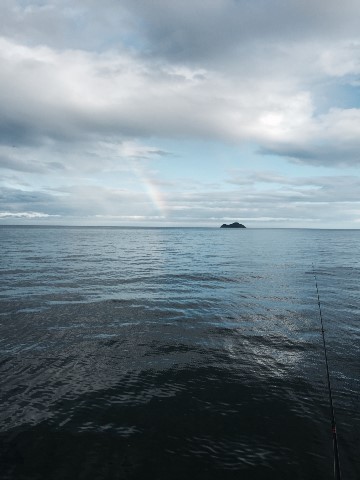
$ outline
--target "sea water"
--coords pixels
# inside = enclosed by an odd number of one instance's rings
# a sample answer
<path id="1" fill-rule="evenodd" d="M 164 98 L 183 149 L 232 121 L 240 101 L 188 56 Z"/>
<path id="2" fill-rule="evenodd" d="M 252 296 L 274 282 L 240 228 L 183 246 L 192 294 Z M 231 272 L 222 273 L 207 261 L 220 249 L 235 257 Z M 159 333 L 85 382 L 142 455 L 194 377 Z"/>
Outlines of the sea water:
<path id="1" fill-rule="evenodd" d="M 1 478 L 14 480 L 139 479 L 157 480 L 290 479 L 330 479 L 334 473 L 329 402 L 314 271 L 318 282 L 324 324 L 343 478 L 354 480 L 360 479 L 359 447 L 360 443 L 359 367 L 360 351 L 360 230 L 241 229 L 237 230 L 187 228 L 170 229 L 37 227 L 0 227 L 1 294 L 0 299 L 0 442 Z"/>

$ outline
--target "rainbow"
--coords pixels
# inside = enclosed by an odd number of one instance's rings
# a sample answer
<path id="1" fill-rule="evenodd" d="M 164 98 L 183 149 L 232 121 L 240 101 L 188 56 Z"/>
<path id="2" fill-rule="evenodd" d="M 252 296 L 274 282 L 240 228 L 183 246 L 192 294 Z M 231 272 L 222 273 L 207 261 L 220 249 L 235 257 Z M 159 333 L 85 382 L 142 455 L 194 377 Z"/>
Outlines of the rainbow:
<path id="1" fill-rule="evenodd" d="M 143 178 L 143 183 L 145 187 L 149 197 L 155 207 L 162 216 L 166 216 L 166 206 L 162 193 L 151 179 L 147 178 Z"/>
<path id="2" fill-rule="evenodd" d="M 134 173 L 137 177 L 143 186 L 146 192 L 152 203 L 159 213 L 160 215 L 165 217 L 167 214 L 167 210 L 163 195 L 156 184 L 144 171 L 139 165 L 132 165 Z"/>

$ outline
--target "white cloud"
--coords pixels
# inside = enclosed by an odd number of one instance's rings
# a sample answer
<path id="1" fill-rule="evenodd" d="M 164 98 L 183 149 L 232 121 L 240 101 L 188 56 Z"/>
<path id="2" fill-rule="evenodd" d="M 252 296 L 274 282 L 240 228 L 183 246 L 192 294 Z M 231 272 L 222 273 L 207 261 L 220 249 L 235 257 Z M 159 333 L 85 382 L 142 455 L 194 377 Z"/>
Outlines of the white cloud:
<path id="1" fill-rule="evenodd" d="M 3 20 L 0 41 L 0 167 L 3 171 L 1 198 L 4 212 L 36 212 L 80 218 L 147 219 L 152 222 L 166 215 L 169 221 L 211 221 L 211 212 L 224 216 L 241 212 L 249 219 L 274 219 L 274 209 L 280 223 L 295 218 L 310 222 L 329 217 L 322 202 L 332 205 L 356 201 L 356 188 L 349 178 L 339 173 L 337 183 L 324 177 L 316 184 L 309 179 L 290 179 L 280 173 L 265 173 L 233 177 L 234 191 L 220 177 L 215 188 L 206 186 L 196 168 L 186 173 L 194 182 L 183 183 L 169 174 L 171 167 L 164 168 L 165 177 L 149 164 L 164 159 L 177 164 L 184 160 L 175 149 L 162 146 L 189 139 L 222 143 L 225 151 L 228 145 L 251 145 L 271 166 L 272 156 L 303 165 L 343 168 L 360 164 L 360 112 L 357 91 L 360 66 L 359 1 L 314 0 L 310 2 L 271 0 L 196 0 L 189 2 L 106 0 L 100 4 L 92 0 L 55 0 L 51 3 L 3 0 L 0 7 Z M 189 154 L 195 164 L 204 153 Z M 348 208 L 348 218 L 354 218 L 356 208 Z M 11 170 L 16 173 L 17 179 L 8 177 Z"/>
<path id="2" fill-rule="evenodd" d="M 120 145 L 124 155 L 156 154 L 157 149 L 138 146 L 137 154 L 125 152 L 135 142 L 126 138 L 154 135 L 158 137 L 195 137 L 240 142 L 257 142 L 261 151 L 286 156 L 307 163 L 358 164 L 360 109 L 333 108 L 318 116 L 315 112 L 316 101 L 310 91 L 301 90 L 297 84 L 277 74 L 273 78 L 261 77 L 252 83 L 252 71 L 240 78 L 217 72 L 146 62 L 127 53 L 111 51 L 102 54 L 73 50 L 57 51 L 47 47 L 32 47 L 20 45 L 3 38 L 0 42 L 0 55 L 3 67 L 0 77 L 0 94 L 3 110 L 0 126 L 0 135 L 4 143 L 13 144 L 42 145 L 47 142 L 87 143 L 91 155 L 99 142 Z"/>
<path id="3" fill-rule="evenodd" d="M 325 48 L 321 54 L 320 63 L 325 73 L 330 76 L 335 77 L 342 77 L 348 75 L 360 75 L 360 41 L 356 39 L 352 41 L 343 42 L 335 46 L 333 45 L 329 48 Z"/>
<path id="4" fill-rule="evenodd" d="M 310 118 L 298 128 L 292 128 L 285 134 L 278 138 L 270 139 L 262 143 L 260 150 L 264 153 L 274 154 L 287 157 L 302 163 L 325 165 L 325 166 L 338 165 L 343 166 L 360 164 L 360 109 L 355 108 L 344 109 L 334 108 L 327 113 L 314 118 Z"/>
<path id="5" fill-rule="evenodd" d="M 49 192 L 45 195 L 41 192 L 12 190 L 1 200 L 6 209 L 1 215 L 2 221 L 14 219 L 45 219 L 49 215 L 51 222 L 91 224 L 100 224 L 193 225 L 216 226 L 226 221 L 241 221 L 248 226 L 259 226 L 263 224 L 275 226 L 308 226 L 317 227 L 322 225 L 347 227 L 358 219 L 359 205 L 358 194 L 360 186 L 360 177 L 348 176 L 287 177 L 277 172 L 254 173 L 242 171 L 237 173 L 248 182 L 237 182 L 233 171 L 233 188 L 216 190 L 206 189 L 200 192 L 183 190 L 181 183 L 175 191 L 167 191 L 160 203 L 158 187 L 154 192 L 154 197 L 142 188 L 136 192 L 130 190 L 101 187 L 95 184 L 80 187 L 77 185 L 64 187 L 59 191 Z M 32 202 L 38 210 L 22 210 Z M 267 183 L 267 188 L 261 188 L 259 183 Z"/>
<path id="6" fill-rule="evenodd" d="M 3 219 L 8 218 L 29 219 L 35 219 L 53 217 L 58 217 L 58 215 L 51 215 L 39 212 L 0 212 L 0 218 Z"/>

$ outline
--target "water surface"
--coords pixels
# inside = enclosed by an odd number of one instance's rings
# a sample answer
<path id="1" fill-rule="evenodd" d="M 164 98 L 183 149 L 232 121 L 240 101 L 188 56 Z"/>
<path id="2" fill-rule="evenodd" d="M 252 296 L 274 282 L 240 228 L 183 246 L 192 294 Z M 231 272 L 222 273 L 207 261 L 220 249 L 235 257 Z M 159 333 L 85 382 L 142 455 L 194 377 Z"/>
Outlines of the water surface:
<path id="1" fill-rule="evenodd" d="M 160 479 L 279 479 L 332 479 L 332 446 L 327 388 L 316 292 L 312 264 L 316 270 L 325 325 L 343 478 L 360 479 L 359 446 L 360 418 L 359 395 L 359 341 L 360 231 L 300 230 L 142 229 L 108 228 L 47 228 L 1 227 L 0 364 L 1 401 L 0 420 L 0 453 L 5 479 Z"/>

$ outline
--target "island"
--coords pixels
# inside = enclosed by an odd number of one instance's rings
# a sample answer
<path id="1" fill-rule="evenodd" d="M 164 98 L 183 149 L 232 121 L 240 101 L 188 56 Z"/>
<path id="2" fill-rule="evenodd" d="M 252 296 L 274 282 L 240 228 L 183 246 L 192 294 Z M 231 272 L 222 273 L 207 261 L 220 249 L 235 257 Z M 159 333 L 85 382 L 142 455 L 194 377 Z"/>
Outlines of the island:
<path id="1" fill-rule="evenodd" d="M 231 224 L 225 224 L 221 225 L 220 229 L 221 228 L 247 228 L 244 225 L 237 222 L 235 222 Z"/>

